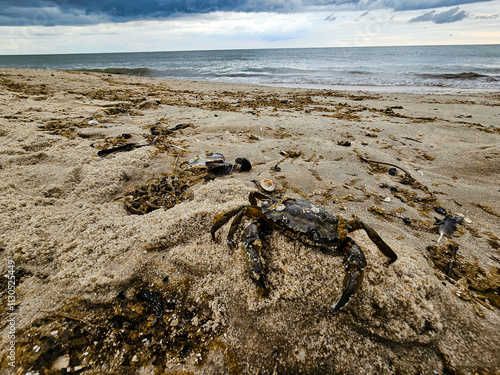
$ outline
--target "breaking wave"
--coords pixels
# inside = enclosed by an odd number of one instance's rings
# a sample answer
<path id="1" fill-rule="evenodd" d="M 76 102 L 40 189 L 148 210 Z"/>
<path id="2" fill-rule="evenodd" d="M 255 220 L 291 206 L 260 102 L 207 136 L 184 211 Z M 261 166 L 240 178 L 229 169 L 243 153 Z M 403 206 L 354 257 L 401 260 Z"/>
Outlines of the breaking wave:
<path id="1" fill-rule="evenodd" d="M 494 82 L 500 80 L 500 76 L 493 76 L 481 74 L 473 72 L 464 72 L 460 73 L 452 73 L 430 74 L 420 74 L 419 76 L 423 78 L 430 79 L 447 79 L 451 80 L 455 79 L 458 80 L 485 80 Z"/>
<path id="2" fill-rule="evenodd" d="M 126 75 L 135 76 L 140 76 L 153 77 L 156 75 L 156 71 L 152 69 L 146 67 L 136 68 L 126 68 L 113 67 L 109 68 L 101 69 L 96 68 L 92 69 L 77 69 L 80 71 L 92 72 L 112 74 Z"/>

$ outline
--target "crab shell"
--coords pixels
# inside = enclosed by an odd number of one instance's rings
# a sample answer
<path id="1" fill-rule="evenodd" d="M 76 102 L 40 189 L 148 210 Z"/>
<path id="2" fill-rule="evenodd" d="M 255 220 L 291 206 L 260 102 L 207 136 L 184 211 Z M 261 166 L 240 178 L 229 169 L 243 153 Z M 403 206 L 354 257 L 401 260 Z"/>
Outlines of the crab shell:
<path id="1" fill-rule="evenodd" d="M 282 201 L 270 200 L 264 200 L 262 203 L 262 211 L 267 218 L 279 227 L 285 230 L 285 232 L 293 237 L 299 237 L 308 244 L 330 246 L 336 246 L 343 242 L 347 234 L 346 225 L 343 219 L 335 216 L 309 201 L 300 199 L 287 199 Z"/>

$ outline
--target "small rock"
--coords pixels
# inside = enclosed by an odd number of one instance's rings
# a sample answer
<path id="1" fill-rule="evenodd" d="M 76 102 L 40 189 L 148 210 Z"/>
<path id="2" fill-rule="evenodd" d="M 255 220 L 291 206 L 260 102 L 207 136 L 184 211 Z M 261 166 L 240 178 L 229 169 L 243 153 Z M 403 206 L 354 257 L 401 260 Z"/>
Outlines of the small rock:
<path id="1" fill-rule="evenodd" d="M 447 213 L 446 209 L 442 208 L 443 207 L 436 206 L 435 208 L 434 206 L 434 211 L 442 215 L 446 215 Z"/>
<path id="2" fill-rule="evenodd" d="M 65 355 L 58 357 L 54 362 L 52 366 L 52 369 L 56 371 L 68 367 L 70 362 L 70 358 L 68 354 L 65 354 Z"/>

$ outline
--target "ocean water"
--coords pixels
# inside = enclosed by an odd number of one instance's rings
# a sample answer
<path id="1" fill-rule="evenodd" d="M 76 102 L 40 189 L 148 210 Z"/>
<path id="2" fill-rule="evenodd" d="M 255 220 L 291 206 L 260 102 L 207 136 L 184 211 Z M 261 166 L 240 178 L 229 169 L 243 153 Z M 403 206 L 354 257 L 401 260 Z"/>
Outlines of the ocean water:
<path id="1" fill-rule="evenodd" d="M 355 89 L 377 91 L 429 92 L 489 92 L 500 91 L 500 49 L 500 45 L 444 46 L 375 47 L 230 50 L 206 51 L 85 54 L 0 56 L 0 67 L 69 70 L 91 70 L 112 73 L 183 79 L 295 87 L 342 89 Z"/>

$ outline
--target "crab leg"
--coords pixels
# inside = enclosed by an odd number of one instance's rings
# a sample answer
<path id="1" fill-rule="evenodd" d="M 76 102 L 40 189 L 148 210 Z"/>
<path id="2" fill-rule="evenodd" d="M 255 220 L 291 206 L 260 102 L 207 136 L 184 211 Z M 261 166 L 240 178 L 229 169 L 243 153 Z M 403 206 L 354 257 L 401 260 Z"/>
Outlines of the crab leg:
<path id="1" fill-rule="evenodd" d="M 347 225 L 351 227 L 348 231 L 351 232 L 356 231 L 354 230 L 364 229 L 367 234 L 371 240 L 385 256 L 389 258 L 389 265 L 397 260 L 397 255 L 383 240 L 376 231 L 366 224 L 359 220 L 352 220 L 348 222 L 347 221 Z"/>
<path id="2" fill-rule="evenodd" d="M 345 266 L 346 274 L 344 278 L 343 287 L 344 287 L 343 292 L 339 300 L 336 304 L 330 311 L 333 314 L 337 314 L 342 307 L 346 305 L 352 296 L 354 294 L 358 291 L 362 283 L 364 275 L 364 268 L 366 265 L 366 260 L 362 251 L 356 243 L 351 239 L 347 237 L 345 249 L 348 251 L 345 261 Z"/>
<path id="3" fill-rule="evenodd" d="M 253 205 L 257 205 L 258 201 L 258 200 L 262 200 L 271 199 L 265 195 L 261 193 L 256 191 L 253 191 L 249 193 L 249 200 L 252 206 Z"/>
<path id="4" fill-rule="evenodd" d="M 237 229 L 241 222 L 244 216 L 247 216 L 255 218 L 265 218 L 265 216 L 262 212 L 260 208 L 256 206 L 244 206 L 235 216 L 233 222 L 231 223 L 227 238 L 227 242 L 230 248 L 234 248 L 234 243 L 233 239 Z"/>
<path id="5" fill-rule="evenodd" d="M 245 206 L 241 206 L 237 208 L 229 211 L 225 213 L 219 214 L 214 217 L 214 222 L 211 231 L 212 240 L 215 241 L 215 235 L 216 231 L 222 227 L 225 224 L 234 216 L 238 214 Z"/>
<path id="6" fill-rule="evenodd" d="M 259 256 L 262 246 L 258 231 L 258 226 L 255 222 L 246 227 L 242 235 L 242 243 L 241 247 L 243 254 L 246 268 L 249 273 L 250 277 L 264 294 L 267 290 L 265 278 L 265 272 Z"/>

